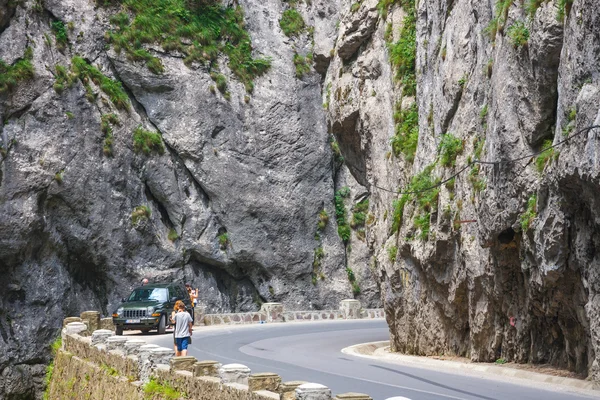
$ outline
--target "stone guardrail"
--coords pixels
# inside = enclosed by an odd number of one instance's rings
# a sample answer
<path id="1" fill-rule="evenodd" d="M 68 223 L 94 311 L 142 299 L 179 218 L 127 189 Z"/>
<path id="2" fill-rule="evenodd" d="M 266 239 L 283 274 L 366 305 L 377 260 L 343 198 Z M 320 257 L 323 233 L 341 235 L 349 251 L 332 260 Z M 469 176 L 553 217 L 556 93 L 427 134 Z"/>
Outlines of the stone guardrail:
<path id="1" fill-rule="evenodd" d="M 48 399 L 81 398 L 99 400 L 108 398 L 126 400 L 160 399 L 169 392 L 168 398 L 185 398 L 207 400 L 371 400 L 369 395 L 358 393 L 345 393 L 332 397 L 331 390 L 324 385 L 300 381 L 283 382 L 280 376 L 274 373 L 252 373 L 247 366 L 240 364 L 222 364 L 212 360 L 199 361 L 194 357 L 174 357 L 173 349 L 150 344 L 136 337 L 118 336 L 111 330 L 97 329 L 90 334 L 85 322 L 71 322 L 67 318 L 62 333 L 62 347 L 57 353 L 54 363 L 53 373 L 48 392 Z M 387 400 L 399 400 L 404 398 L 395 397 Z"/>
<path id="2" fill-rule="evenodd" d="M 252 373 L 248 367 L 240 364 L 221 364 L 217 361 L 209 360 L 200 361 L 193 357 L 174 357 L 173 349 L 147 343 L 138 337 L 116 336 L 110 318 L 101 319 L 98 311 L 83 312 L 80 317 L 64 318 L 62 334 L 62 347 L 56 354 L 52 378 L 48 389 L 49 399 L 79 398 L 98 400 L 109 398 L 124 400 L 161 399 L 161 390 L 170 391 L 169 399 L 177 396 L 184 398 L 214 400 L 373 400 L 367 394 L 345 393 L 333 397 L 329 388 L 319 384 L 300 381 L 283 382 L 280 376 L 274 373 Z M 383 316 L 383 310 L 362 310 L 357 300 L 343 300 L 340 305 L 340 310 L 319 311 L 285 312 L 281 304 L 265 303 L 259 313 L 242 313 L 256 323 L 262 321 L 268 322 L 306 320 L 375 318 Z M 230 323 L 250 323 L 236 321 L 232 319 Z M 404 399 L 399 397 L 392 400 Z"/>
<path id="3" fill-rule="evenodd" d="M 203 320 L 205 325 L 236 324 L 248 324 L 272 322 L 307 321 L 338 320 L 370 318 L 384 318 L 384 313 L 383 309 L 362 309 L 359 301 L 351 299 L 340 301 L 340 308 L 336 310 L 287 311 L 285 311 L 282 303 L 265 303 L 261 306 L 261 310 L 257 312 L 231 313 L 221 314 L 207 314 L 197 320 Z"/>
<path id="4" fill-rule="evenodd" d="M 261 310 L 257 312 L 227 313 L 221 314 L 208 314 L 196 313 L 196 320 L 197 324 L 211 325 L 232 324 L 230 325 L 245 324 L 251 324 L 273 322 L 310 321 L 335 320 L 384 318 L 384 309 L 362 309 L 359 301 L 352 299 L 347 299 L 340 302 L 339 310 L 285 311 L 284 306 L 280 303 L 265 303 L 261 306 Z M 99 329 L 114 329 L 112 318 L 100 318 L 100 313 L 96 311 L 87 311 L 82 313 L 80 317 L 69 317 L 64 320 L 64 324 L 72 322 L 83 322 L 88 328 L 90 332 Z"/>

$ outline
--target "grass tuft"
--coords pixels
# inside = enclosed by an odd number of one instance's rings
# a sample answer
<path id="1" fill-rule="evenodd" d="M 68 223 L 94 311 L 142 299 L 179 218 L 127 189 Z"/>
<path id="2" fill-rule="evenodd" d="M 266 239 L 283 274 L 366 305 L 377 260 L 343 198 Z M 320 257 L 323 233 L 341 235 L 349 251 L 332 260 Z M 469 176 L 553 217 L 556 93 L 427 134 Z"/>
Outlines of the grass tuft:
<path id="1" fill-rule="evenodd" d="M 456 159 L 459 154 L 463 152 L 463 141 L 450 133 L 442 134 L 442 139 L 438 147 L 438 151 L 440 156 L 440 161 L 443 167 L 454 167 L 456 163 Z"/>
<path id="2" fill-rule="evenodd" d="M 160 134 L 156 132 L 152 132 L 144 129 L 139 125 L 134 131 L 133 136 L 133 141 L 134 149 L 137 153 L 142 152 L 146 155 L 149 155 L 153 152 L 157 153 L 160 155 L 164 154 L 164 146 L 162 142 L 162 138 Z"/>
<path id="3" fill-rule="evenodd" d="M 403 154 L 408 162 L 413 162 L 418 144 L 419 131 L 418 120 L 418 113 L 417 104 L 413 103 L 408 109 L 400 110 L 400 103 L 397 103 L 396 107 L 396 111 L 394 115 L 394 119 L 396 123 L 395 134 L 391 140 L 392 149 L 396 158 Z"/>
<path id="4" fill-rule="evenodd" d="M 151 215 L 151 210 L 148 206 L 144 205 L 142 205 L 134 208 L 134 210 L 131 215 L 132 223 L 136 226 L 139 222 L 144 221 L 149 219 Z"/>
<path id="5" fill-rule="evenodd" d="M 539 173 L 543 172 L 546 166 L 551 160 L 554 155 L 554 148 L 550 148 L 553 143 L 551 139 L 544 141 L 542 145 L 542 149 L 546 149 L 536 157 L 535 162 L 536 168 Z"/>
<path id="6" fill-rule="evenodd" d="M 0 93 L 11 91 L 21 82 L 33 79 L 34 75 L 34 68 L 32 63 L 33 53 L 32 49 L 29 46 L 25 51 L 23 57 L 17 60 L 11 65 L 6 64 L 4 61 L 0 60 Z"/>
<path id="7" fill-rule="evenodd" d="M 297 36 L 303 32 L 306 26 L 306 25 L 300 13 L 294 8 L 289 8 L 283 12 L 282 17 L 279 22 L 281 28 L 285 35 L 289 37 Z"/>
<path id="8" fill-rule="evenodd" d="M 528 200 L 527 204 L 527 208 L 525 212 L 520 216 L 520 221 L 521 227 L 523 232 L 526 232 L 537 215 L 537 195 L 533 194 Z"/>

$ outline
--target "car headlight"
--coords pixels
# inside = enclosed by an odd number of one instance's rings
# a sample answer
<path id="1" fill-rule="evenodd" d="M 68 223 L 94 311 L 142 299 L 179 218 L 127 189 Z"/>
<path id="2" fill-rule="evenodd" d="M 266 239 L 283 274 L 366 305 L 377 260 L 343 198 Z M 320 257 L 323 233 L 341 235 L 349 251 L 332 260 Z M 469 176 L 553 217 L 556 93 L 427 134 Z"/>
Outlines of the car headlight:
<path id="1" fill-rule="evenodd" d="M 154 312 L 155 308 L 151 306 L 147 307 L 147 314 L 145 315 L 152 315 Z"/>
<path id="2" fill-rule="evenodd" d="M 113 317 L 122 317 L 123 315 L 123 307 L 121 307 L 117 309 L 115 313 L 113 313 Z"/>

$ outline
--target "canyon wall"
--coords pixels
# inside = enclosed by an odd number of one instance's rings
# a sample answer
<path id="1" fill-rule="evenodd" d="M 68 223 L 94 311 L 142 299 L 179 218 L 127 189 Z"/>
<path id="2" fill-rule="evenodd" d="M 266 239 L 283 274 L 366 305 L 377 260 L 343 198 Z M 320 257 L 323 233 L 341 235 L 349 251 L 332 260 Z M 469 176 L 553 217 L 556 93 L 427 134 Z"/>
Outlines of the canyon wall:
<path id="1" fill-rule="evenodd" d="M 598 130 L 579 131 L 599 123 L 599 13 L 591 0 L 513 1 L 436 0 L 228 1 L 216 8 L 210 1 L 30 0 L 18 2 L 0 1 L 0 112 L 0 272 L 7 282 L 0 287 L 0 394 L 7 398 L 39 398 L 48 351 L 64 317 L 88 309 L 101 309 L 106 316 L 141 279 L 186 281 L 199 288 L 206 313 L 256 311 L 264 301 L 279 301 L 291 309 L 326 309 L 353 295 L 368 307 L 385 306 L 394 350 L 414 354 L 457 354 L 479 361 L 507 360 L 521 362 L 549 363 L 597 378 L 599 344 L 596 245 L 598 241 Z"/>

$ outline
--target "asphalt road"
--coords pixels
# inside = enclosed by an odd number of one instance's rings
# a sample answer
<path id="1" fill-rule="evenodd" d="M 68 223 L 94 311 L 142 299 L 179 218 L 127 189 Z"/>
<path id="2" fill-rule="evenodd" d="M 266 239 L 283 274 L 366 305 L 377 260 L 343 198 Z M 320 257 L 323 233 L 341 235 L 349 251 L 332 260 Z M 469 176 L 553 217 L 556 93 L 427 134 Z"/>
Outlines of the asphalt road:
<path id="1" fill-rule="evenodd" d="M 382 320 L 338 321 L 251 325 L 214 328 L 194 327 L 193 343 L 188 352 L 200 360 L 213 359 L 225 364 L 238 363 L 246 365 L 254 372 L 273 372 L 279 374 L 284 381 L 299 380 L 323 384 L 329 387 L 333 394 L 348 392 L 359 392 L 368 394 L 375 400 L 382 400 L 395 396 L 403 396 L 412 400 L 457 399 L 497 400 L 506 399 L 541 400 L 592 399 L 584 395 L 565 391 L 550 391 L 503 381 L 479 378 L 465 375 L 434 371 L 351 356 L 341 353 L 341 349 L 356 344 L 389 339 L 387 324 Z M 169 333 L 165 335 L 152 334 L 140 335 L 149 342 L 172 348 L 173 336 Z"/>

